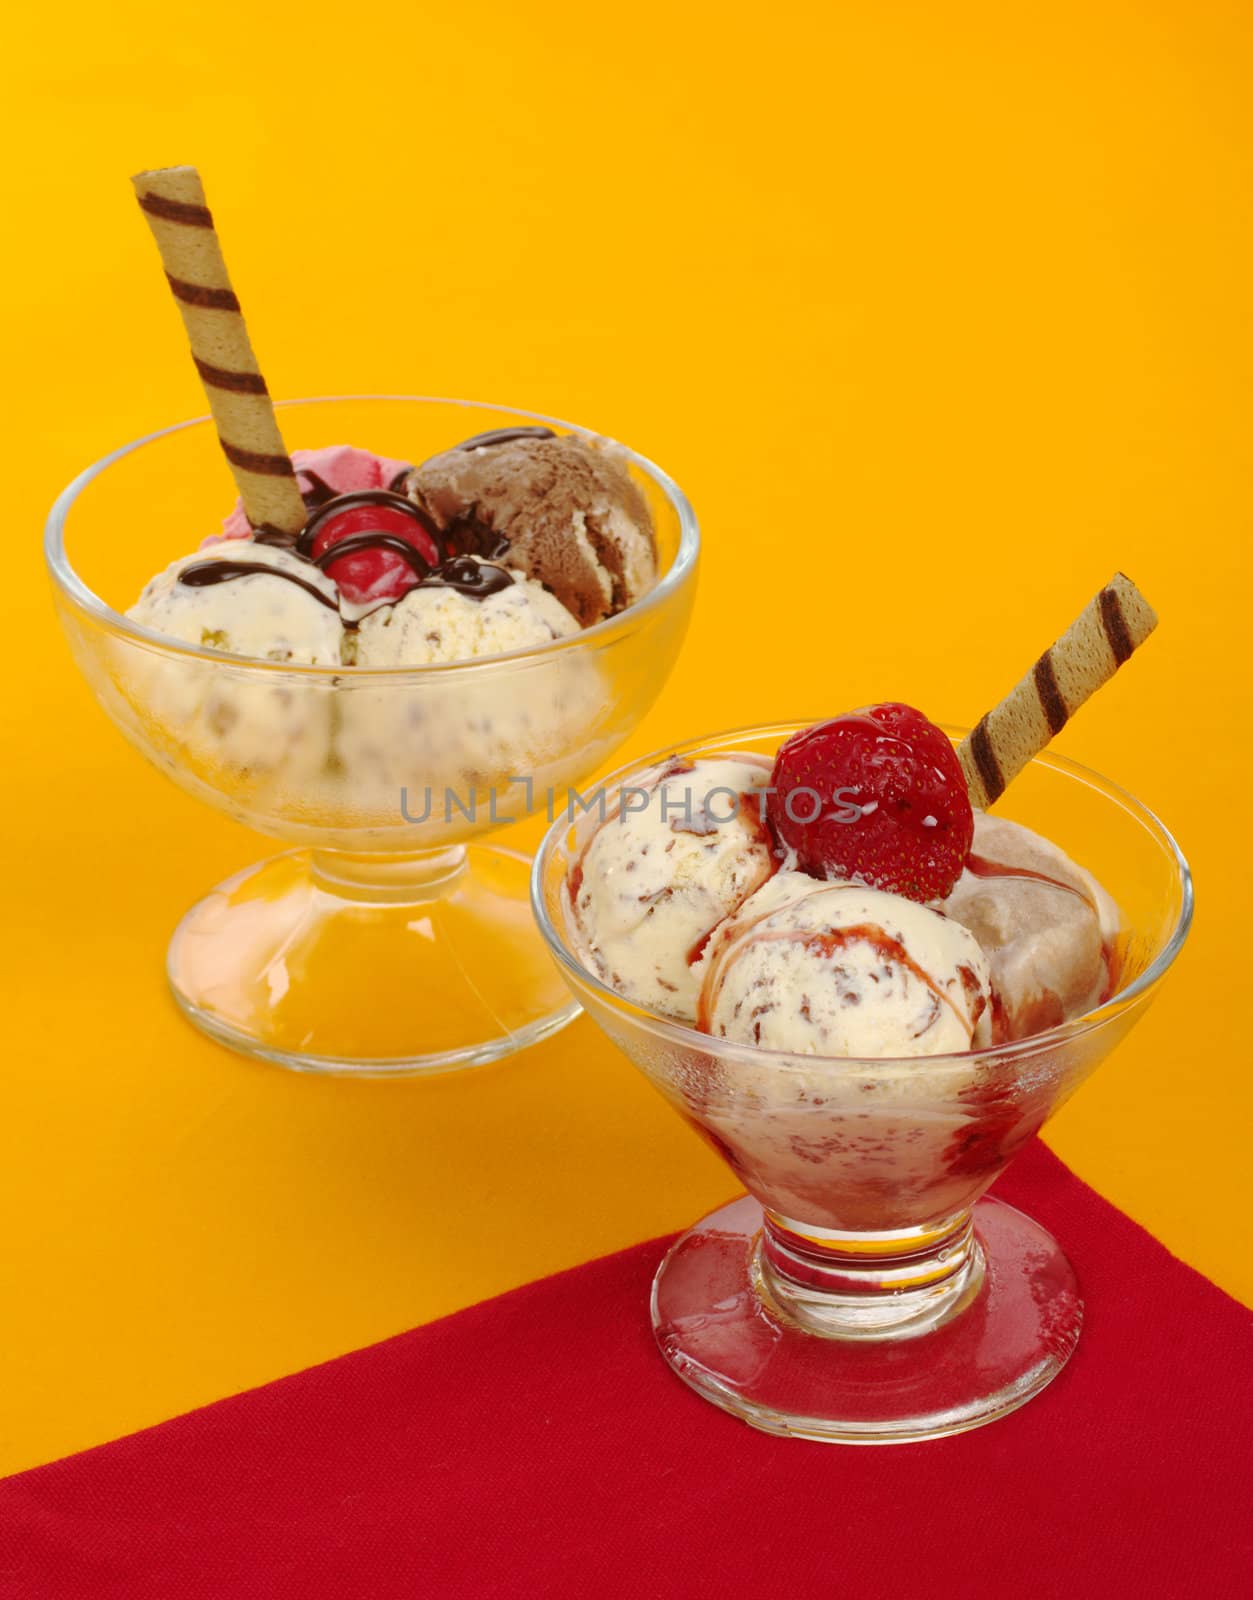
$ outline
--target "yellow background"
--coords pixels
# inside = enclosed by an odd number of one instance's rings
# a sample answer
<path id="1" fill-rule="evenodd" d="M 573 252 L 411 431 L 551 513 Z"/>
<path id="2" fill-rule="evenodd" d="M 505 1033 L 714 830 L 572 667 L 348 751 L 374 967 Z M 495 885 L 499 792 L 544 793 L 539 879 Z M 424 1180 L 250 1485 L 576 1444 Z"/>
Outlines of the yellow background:
<path id="1" fill-rule="evenodd" d="M 178 915 L 205 887 L 268 849 L 146 769 L 91 703 L 55 630 L 37 549 L 46 504 L 76 470 L 122 440 L 204 408 L 127 175 L 144 165 L 199 163 L 273 392 L 284 395 L 358 389 L 467 394 L 565 415 L 630 441 L 682 481 L 702 517 L 706 552 L 695 624 L 672 683 L 631 746 L 898 696 L 956 722 L 975 719 L 1116 567 L 1127 568 L 1163 613 L 1159 635 L 1057 742 L 1157 807 L 1195 860 L 1201 906 L 1192 943 L 1148 1020 L 1048 1131 L 1050 1142 L 1087 1178 L 1213 1279 L 1253 1299 L 1253 1271 L 1240 1238 L 1250 1110 L 1245 949 L 1250 781 L 1248 704 L 1253 122 L 1249 7 L 1209 3 L 883 4 L 395 4 L 120 3 L 21 8 L 6 44 L 8 458 L 4 466 L 5 672 L 4 1059 L 0 1470 L 51 1458 L 367 1342 L 536 1276 L 688 1222 L 731 1192 L 731 1178 L 587 1022 L 505 1065 L 441 1081 L 388 1085 L 302 1079 L 235 1059 L 181 1023 L 162 987 L 163 946 Z M 171 556 L 204 530 L 170 529 Z"/>

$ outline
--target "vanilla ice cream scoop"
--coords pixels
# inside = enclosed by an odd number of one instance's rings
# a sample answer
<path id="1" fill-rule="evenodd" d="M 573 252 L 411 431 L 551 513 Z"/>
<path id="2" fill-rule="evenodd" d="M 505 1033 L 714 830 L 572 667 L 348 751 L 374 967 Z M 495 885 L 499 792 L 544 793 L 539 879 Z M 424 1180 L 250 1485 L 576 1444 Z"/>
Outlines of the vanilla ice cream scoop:
<path id="1" fill-rule="evenodd" d="M 796 1054 L 836 1057 L 896 1058 L 966 1051 L 990 999 L 989 963 L 969 929 L 925 905 L 856 883 L 819 881 L 799 872 L 782 872 L 741 905 L 711 940 L 699 1004 L 699 1024 L 712 1035 Z"/>
<path id="2" fill-rule="evenodd" d="M 989 960 L 993 992 L 993 1037 L 998 1041 L 1024 1038 L 1079 1016 L 1101 1002 L 1111 985 L 1110 951 L 1120 922 L 1116 905 L 1096 880 L 1050 841 L 1011 821 L 976 811 L 972 849 L 964 871 L 943 906 L 949 916 L 972 931 Z"/>
<path id="3" fill-rule="evenodd" d="M 323 665 L 341 663 L 344 632 L 335 584 L 311 564 L 281 548 L 247 539 L 231 539 L 176 561 L 150 580 L 126 616 L 178 641 L 235 655 L 282 662 Z"/>
<path id="4" fill-rule="evenodd" d="M 606 800 L 606 812 L 572 871 L 570 885 L 572 913 L 589 965 L 602 979 L 635 1004 L 689 1022 L 695 1019 L 706 942 L 718 924 L 771 875 L 775 865 L 758 795 L 770 777 L 770 764 L 760 758 L 733 754 L 690 761 L 679 758 L 643 773 Z"/>
<path id="5" fill-rule="evenodd" d="M 519 571 L 464 555 L 449 562 L 393 604 L 372 611 L 359 622 L 354 660 L 358 666 L 377 668 L 455 661 L 534 647 L 579 631 L 578 622 L 553 595 Z"/>

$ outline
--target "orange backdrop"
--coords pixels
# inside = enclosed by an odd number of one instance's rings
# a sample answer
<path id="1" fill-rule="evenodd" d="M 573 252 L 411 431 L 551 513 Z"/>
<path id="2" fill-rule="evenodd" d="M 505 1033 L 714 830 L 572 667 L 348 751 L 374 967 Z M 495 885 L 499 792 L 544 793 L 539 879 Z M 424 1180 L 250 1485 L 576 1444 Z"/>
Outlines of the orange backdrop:
<path id="1" fill-rule="evenodd" d="M 55 630 L 37 549 L 45 506 L 76 469 L 126 438 L 204 408 L 127 176 L 140 167 L 193 160 L 202 167 L 271 387 L 280 396 L 354 389 L 458 394 L 530 405 L 623 437 L 674 472 L 695 500 L 707 541 L 698 611 L 683 660 L 633 745 L 900 697 L 956 722 L 974 720 L 1115 568 L 1126 567 L 1164 615 L 1155 640 L 1057 742 L 1158 808 L 1195 861 L 1200 909 L 1193 940 L 1149 1019 L 1049 1129 L 1049 1141 L 1086 1177 L 1211 1278 L 1253 1299 L 1253 1271 L 1241 1239 L 1250 1104 L 1244 933 L 1250 778 L 1247 688 L 1253 147 L 1251 14 L 1241 3 L 872 4 L 512 5 L 481 0 L 431 5 L 70 4 L 21 11 L 5 52 L 10 246 L 4 256 L 12 452 L 4 472 L 9 661 L 4 703 L 6 1018 L 1 1471 L 111 1437 L 692 1219 L 729 1195 L 733 1180 L 587 1022 L 505 1065 L 440 1081 L 388 1085 L 308 1080 L 235 1059 L 180 1022 L 163 989 L 162 951 L 175 920 L 200 891 L 268 848 L 147 770 L 94 708 Z M 171 556 L 204 530 L 170 529 Z"/>

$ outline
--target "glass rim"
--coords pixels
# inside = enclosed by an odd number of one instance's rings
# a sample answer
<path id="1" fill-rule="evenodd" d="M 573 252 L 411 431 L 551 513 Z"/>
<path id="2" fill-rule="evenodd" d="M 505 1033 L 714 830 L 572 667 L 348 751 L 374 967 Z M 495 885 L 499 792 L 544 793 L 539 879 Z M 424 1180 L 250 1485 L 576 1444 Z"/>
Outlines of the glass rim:
<path id="1" fill-rule="evenodd" d="M 83 469 L 56 497 L 45 520 L 44 555 L 52 580 L 69 601 L 113 632 L 161 653 L 213 662 L 237 670 L 254 670 L 320 679 L 344 677 L 356 682 L 428 679 L 436 674 L 480 674 L 502 666 L 518 667 L 581 647 L 589 639 L 598 644 L 626 633 L 678 591 L 697 563 L 700 541 L 698 520 L 686 495 L 664 469 L 622 442 L 553 416 L 489 402 L 441 396 L 367 393 L 299 397 L 274 402 L 277 410 L 334 403 L 379 402 L 455 406 L 468 410 L 489 411 L 595 438 L 607 438 L 659 488 L 679 518 L 680 542 L 669 568 L 645 597 L 622 611 L 573 634 L 522 649 L 458 661 L 365 668 L 347 665 L 276 662 L 254 657 L 236 656 L 175 640 L 114 610 L 74 570 L 65 548 L 64 530 L 68 516 L 84 490 L 116 462 L 170 435 L 214 423 L 207 413 L 168 425 L 119 446 Z"/>
<path id="2" fill-rule="evenodd" d="M 1073 1019 L 1022 1039 L 960 1052 L 908 1057 L 847 1057 L 806 1055 L 718 1038 L 681 1021 L 666 1018 L 623 997 L 577 959 L 548 914 L 543 883 L 548 866 L 573 820 L 563 816 L 550 825 L 535 854 L 531 880 L 531 910 L 558 965 L 621 1014 L 677 1045 L 795 1071 L 842 1069 L 854 1074 L 883 1077 L 924 1070 L 964 1070 L 1040 1054 L 1104 1026 L 1142 999 L 1169 969 L 1185 943 L 1195 913 L 1192 871 L 1172 833 L 1151 809 L 1118 784 L 1088 766 L 1045 749 L 1027 765 L 1050 768 L 1104 795 L 1152 835 L 1176 868 L 1180 901 L 1175 923 L 1162 947 L 1141 973 L 1099 1005 Z M 712 753 L 717 746 L 734 755 L 735 741 L 786 737 L 820 719 L 733 728 L 695 739 L 673 741 L 654 752 L 621 765 L 599 785 L 606 790 L 630 775 L 677 755 Z M 967 728 L 942 722 L 936 724 L 955 744 L 971 730 Z"/>

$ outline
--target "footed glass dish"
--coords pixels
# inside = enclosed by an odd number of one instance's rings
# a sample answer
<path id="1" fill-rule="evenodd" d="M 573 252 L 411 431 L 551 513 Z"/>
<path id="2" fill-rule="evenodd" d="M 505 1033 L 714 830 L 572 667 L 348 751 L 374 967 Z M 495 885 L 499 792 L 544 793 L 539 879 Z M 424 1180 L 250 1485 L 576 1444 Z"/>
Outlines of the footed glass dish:
<path id="1" fill-rule="evenodd" d="M 1110 998 L 1082 1017 L 1023 1040 L 956 1054 L 892 1059 L 841 1059 L 786 1053 L 730 1042 L 642 1010 L 606 986 L 584 966 L 569 911 L 569 877 L 600 814 L 553 824 L 535 860 L 533 884 L 535 914 L 559 968 L 584 1009 L 734 1172 L 749 1194 L 706 1217 L 672 1246 L 653 1282 L 652 1321 L 661 1352 L 676 1373 L 705 1398 L 767 1432 L 845 1443 L 887 1443 L 934 1438 L 991 1422 L 1033 1397 L 1060 1371 L 1078 1341 L 1083 1308 L 1074 1274 L 1058 1243 L 1034 1221 L 984 1193 L 1015 1155 L 1133 1027 L 1185 941 L 1193 908 L 1189 870 L 1173 839 L 1153 814 L 1105 778 L 1048 753 L 1030 763 L 998 810 L 1047 836 L 1097 877 L 1119 905 L 1122 927 L 1110 951 Z M 771 755 L 800 724 L 731 732 L 677 750 L 690 758 L 731 751 Z M 606 785 L 608 826 L 613 826 L 615 787 L 676 752 L 668 749 L 615 775 Z"/>
<path id="2" fill-rule="evenodd" d="M 290 847 L 215 887 L 182 918 L 169 947 L 168 977 L 176 1001 L 198 1027 L 238 1051 L 296 1069 L 379 1076 L 459 1069 L 506 1055 L 553 1033 L 578 1010 L 553 969 L 528 911 L 529 860 L 487 837 L 527 815 L 556 806 L 628 736 L 666 681 L 687 625 L 697 572 L 698 531 L 686 497 L 660 469 L 628 450 L 627 465 L 653 512 L 661 581 L 643 600 L 596 626 L 536 648 L 468 661 L 384 670 L 296 665 L 246 659 L 176 642 L 123 616 L 148 578 L 219 530 L 234 498 L 213 425 L 202 418 L 138 440 L 89 467 L 61 494 L 48 517 L 45 546 L 59 616 L 79 666 L 111 720 L 142 753 L 187 792 Z M 348 443 L 416 464 L 474 434 L 523 423 L 573 430 L 551 418 L 463 401 L 405 397 L 342 397 L 286 402 L 277 407 L 291 449 Z"/>

